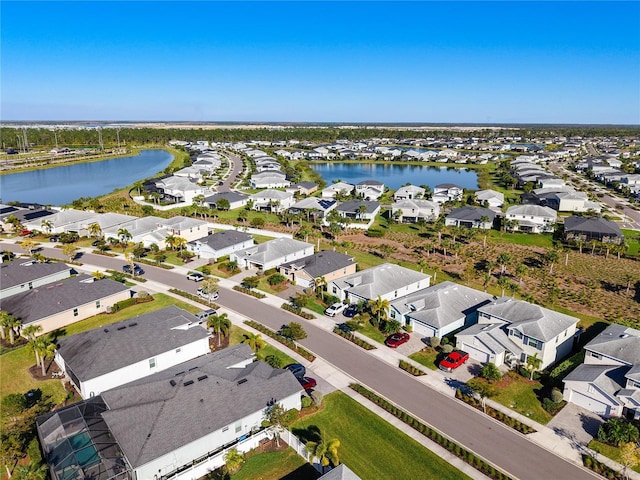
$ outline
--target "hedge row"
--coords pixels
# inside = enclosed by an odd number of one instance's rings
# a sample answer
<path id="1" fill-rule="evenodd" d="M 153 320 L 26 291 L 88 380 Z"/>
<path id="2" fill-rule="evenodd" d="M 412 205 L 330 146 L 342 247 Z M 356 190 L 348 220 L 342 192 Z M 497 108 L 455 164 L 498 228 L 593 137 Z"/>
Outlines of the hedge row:
<path id="1" fill-rule="evenodd" d="M 583 453 L 582 459 L 583 461 L 583 465 L 598 474 L 610 480 L 624 480 L 625 476 L 614 470 L 605 464 L 597 460 L 591 456 Z"/>
<path id="2" fill-rule="evenodd" d="M 308 320 L 315 319 L 315 316 L 287 303 L 282 303 L 281 308 L 297 315 L 303 318 Z"/>
<path id="3" fill-rule="evenodd" d="M 397 407 L 390 402 L 359 384 L 349 384 L 351 388 L 379 406 L 419 432 L 438 444 L 459 458 L 489 477 L 496 480 L 511 480 L 511 477 L 500 471 L 485 461 L 463 447 L 442 435 L 440 432 L 425 424 L 401 409 Z"/>
<path id="4" fill-rule="evenodd" d="M 266 295 L 256 291 L 237 285 L 233 287 L 234 290 L 250 295 L 257 298 L 261 299 L 266 297 Z"/>
<path id="5" fill-rule="evenodd" d="M 189 299 L 200 303 L 208 306 L 214 309 L 220 308 L 220 306 L 214 302 L 210 302 L 203 298 L 197 295 L 192 294 L 188 292 L 173 288 L 171 288 L 168 292 L 182 296 Z"/>
<path id="6" fill-rule="evenodd" d="M 399 360 L 399 367 L 414 376 L 421 376 L 426 375 L 426 371 L 425 373 L 422 369 L 416 367 L 409 363 L 403 360 Z"/>
<path id="7" fill-rule="evenodd" d="M 489 406 L 485 405 L 484 409 L 486 414 L 521 433 L 525 434 L 536 433 L 535 429 L 504 413 Z M 455 395 L 457 398 L 477 409 L 482 411 L 483 409 L 481 401 L 471 395 L 467 395 L 458 389 Z"/>
<path id="8" fill-rule="evenodd" d="M 172 265 L 163 263 L 159 263 L 155 261 L 146 259 L 144 258 L 139 258 L 135 261 L 145 264 L 165 269 L 170 270 L 176 268 Z"/>
<path id="9" fill-rule="evenodd" d="M 154 300 L 154 298 L 150 295 L 142 297 L 132 297 L 126 300 L 120 301 L 112 305 L 111 309 L 111 313 L 114 313 L 126 308 L 137 304 L 146 303 Z"/>
<path id="10" fill-rule="evenodd" d="M 244 323 L 257 330 L 274 339 L 302 356 L 309 361 L 313 362 L 316 358 L 312 353 L 296 344 L 294 341 L 288 338 L 281 335 L 267 327 L 255 321 L 251 320 L 245 320 Z"/>
<path id="11" fill-rule="evenodd" d="M 143 277 L 139 276 L 135 276 L 123 272 L 119 272 L 115 270 L 107 270 L 105 271 L 111 275 L 116 274 L 120 274 L 122 277 L 136 280 L 137 281 L 143 283 L 147 281 L 147 279 Z"/>
<path id="12" fill-rule="evenodd" d="M 345 332 L 337 327 L 334 327 L 333 332 L 366 350 L 372 350 L 377 348 L 377 347 L 357 337 L 352 333 Z"/>
<path id="13" fill-rule="evenodd" d="M 111 257 L 117 257 L 118 255 L 114 253 L 99 251 L 101 250 L 93 250 L 92 253 L 93 254 L 101 255 Z"/>

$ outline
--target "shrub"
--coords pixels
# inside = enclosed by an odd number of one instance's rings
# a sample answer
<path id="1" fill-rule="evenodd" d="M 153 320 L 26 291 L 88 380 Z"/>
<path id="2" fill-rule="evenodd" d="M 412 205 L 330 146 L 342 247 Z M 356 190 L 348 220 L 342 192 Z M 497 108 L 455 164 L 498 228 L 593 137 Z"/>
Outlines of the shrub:
<path id="1" fill-rule="evenodd" d="M 633 442 L 637 442 L 640 435 L 638 428 L 633 424 L 622 418 L 611 418 L 601 425 L 598 431 L 597 438 L 600 442 L 607 443 L 613 445 L 618 446 L 622 443 Z"/>
<path id="2" fill-rule="evenodd" d="M 451 344 L 447 344 L 442 346 L 442 352 L 446 354 L 451 353 L 454 349 L 454 348 Z"/>
<path id="3" fill-rule="evenodd" d="M 308 320 L 315 318 L 311 313 L 305 312 L 299 308 L 293 305 L 287 304 L 286 303 L 281 305 L 281 308 L 297 315 Z"/>
<path id="4" fill-rule="evenodd" d="M 399 364 L 399 368 L 400 368 L 415 376 L 419 376 L 426 375 L 426 373 L 422 370 L 405 361 L 401 360 L 400 360 Z"/>
<path id="5" fill-rule="evenodd" d="M 264 360 L 265 362 L 274 368 L 278 368 L 278 369 L 283 367 L 282 363 L 283 363 L 281 359 L 278 357 L 274 355 L 267 355 Z"/>
<path id="6" fill-rule="evenodd" d="M 436 336 L 433 336 L 429 338 L 429 343 L 431 347 L 435 349 L 435 348 L 439 347 L 441 343 L 441 339 L 440 338 Z"/>
<path id="7" fill-rule="evenodd" d="M 247 288 L 245 288 L 241 286 L 236 285 L 232 287 L 234 288 L 233 289 L 240 292 L 253 296 L 253 297 L 261 299 L 266 297 L 266 295 L 260 292 L 257 292 Z"/>
<path id="8" fill-rule="evenodd" d="M 498 368 L 494 363 L 490 362 L 481 368 L 480 375 L 483 378 L 491 382 L 500 380 L 502 378 L 502 374 Z"/>
<path id="9" fill-rule="evenodd" d="M 554 387 L 551 392 L 551 396 L 550 397 L 552 402 L 557 403 L 559 403 L 563 401 L 563 395 L 561 391 L 556 387 Z"/>
<path id="10" fill-rule="evenodd" d="M 302 408 L 308 408 L 312 406 L 313 404 L 313 400 L 308 396 L 303 396 L 301 399 L 301 404 Z"/>
<path id="11" fill-rule="evenodd" d="M 375 229 L 370 229 L 364 234 L 367 236 L 373 238 L 380 238 L 384 237 L 385 232 L 381 230 Z"/>
<path id="12" fill-rule="evenodd" d="M 282 327 L 280 331 L 280 334 L 295 341 L 301 340 L 307 338 L 307 334 L 300 323 L 294 322 L 290 322 L 289 324 Z"/>
<path id="13" fill-rule="evenodd" d="M 267 278 L 267 283 L 272 286 L 280 284 L 286 281 L 286 277 L 281 274 L 277 273 L 272 275 Z"/>
<path id="14" fill-rule="evenodd" d="M 282 425 L 286 427 L 287 426 L 288 426 L 292 423 L 298 418 L 299 412 L 297 409 L 291 409 L 287 411 L 286 411 L 283 417 L 282 421 Z"/>

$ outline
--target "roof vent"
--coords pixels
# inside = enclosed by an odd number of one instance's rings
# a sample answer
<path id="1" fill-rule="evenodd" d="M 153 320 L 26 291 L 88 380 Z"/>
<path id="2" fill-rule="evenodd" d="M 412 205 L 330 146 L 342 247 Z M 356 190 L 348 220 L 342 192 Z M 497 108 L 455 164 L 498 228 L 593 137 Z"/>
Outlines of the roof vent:
<path id="1" fill-rule="evenodd" d="M 198 381 L 202 381 L 208 378 L 208 376 L 207 375 L 203 375 L 197 378 Z"/>
<path id="2" fill-rule="evenodd" d="M 131 323 L 127 326 L 132 327 L 136 326 L 139 324 L 136 322 L 132 322 L 134 323 Z"/>
<path id="3" fill-rule="evenodd" d="M 628 338 L 629 336 L 629 335 L 625 333 L 626 334 L 622 334 L 621 333 L 620 338 Z"/>
<path id="4" fill-rule="evenodd" d="M 127 328 L 125 324 L 124 326 L 121 326 L 117 328 L 118 331 L 123 330 Z"/>
<path id="5" fill-rule="evenodd" d="M 109 331 L 106 327 L 104 330 L 105 333 L 108 333 Z"/>
<path id="6" fill-rule="evenodd" d="M 247 382 L 248 380 L 245 378 L 242 379 L 237 382 L 238 385 L 240 385 Z"/>
<path id="7" fill-rule="evenodd" d="M 186 372 L 182 371 L 175 374 L 175 376 L 177 376 L 181 375 L 185 373 Z"/>
<path id="8" fill-rule="evenodd" d="M 176 381 L 172 379 L 173 380 L 169 380 L 171 381 L 169 382 L 172 387 L 175 387 L 177 383 L 176 382 Z"/>
<path id="9" fill-rule="evenodd" d="M 194 383 L 194 381 L 192 380 L 190 380 L 183 383 L 184 386 L 188 386 Z"/>
<path id="10" fill-rule="evenodd" d="M 197 369 L 199 367 L 192 367 L 191 369 L 190 367 L 188 371 L 192 371 Z"/>

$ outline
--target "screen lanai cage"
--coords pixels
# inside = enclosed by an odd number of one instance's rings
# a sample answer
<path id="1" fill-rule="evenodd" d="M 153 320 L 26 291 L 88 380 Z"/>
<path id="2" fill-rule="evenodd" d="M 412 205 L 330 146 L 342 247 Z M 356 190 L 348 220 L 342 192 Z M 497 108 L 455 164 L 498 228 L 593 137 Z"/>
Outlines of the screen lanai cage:
<path id="1" fill-rule="evenodd" d="M 68 407 L 61 409 L 38 418 L 37 423 L 38 436 L 53 480 L 73 480 L 77 479 L 104 480 L 131 480 L 130 469 L 117 443 L 111 434 L 101 415 L 107 409 L 102 399 L 98 396 Z"/>

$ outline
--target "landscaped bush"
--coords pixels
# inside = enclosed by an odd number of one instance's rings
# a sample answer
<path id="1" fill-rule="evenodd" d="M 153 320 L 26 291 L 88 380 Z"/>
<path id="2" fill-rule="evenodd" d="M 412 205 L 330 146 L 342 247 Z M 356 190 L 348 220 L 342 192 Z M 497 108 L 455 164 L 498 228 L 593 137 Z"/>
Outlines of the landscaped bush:
<path id="1" fill-rule="evenodd" d="M 150 295 L 145 296 L 147 297 L 133 297 L 123 301 L 117 302 L 111 306 L 111 313 L 114 313 L 131 306 L 142 303 L 146 303 L 155 299 Z"/>
<path id="2" fill-rule="evenodd" d="M 424 424 L 407 413 L 397 407 L 390 402 L 359 384 L 349 384 L 351 388 L 388 412 L 400 419 L 408 425 L 429 438 L 456 456 L 470 465 L 486 474 L 487 476 L 496 480 L 510 480 L 510 476 L 498 471 L 486 462 L 453 441 L 444 437 L 441 433 L 429 426 Z"/>
<path id="3" fill-rule="evenodd" d="M 291 349 L 295 351 L 306 359 L 312 362 L 315 360 L 315 356 L 310 352 L 302 347 L 296 344 L 292 340 L 281 335 L 267 327 L 255 321 L 251 320 L 245 320 L 244 323 L 281 343 Z"/>
<path id="4" fill-rule="evenodd" d="M 248 289 L 238 285 L 233 286 L 234 291 L 235 290 L 255 297 L 255 298 L 262 299 L 266 297 L 266 295 L 262 293 Z"/>
<path id="5" fill-rule="evenodd" d="M 560 402 L 555 402 L 549 398 L 543 398 L 542 405 L 545 411 L 554 416 L 565 406 L 567 402 L 566 402 L 561 399 Z"/>
<path id="6" fill-rule="evenodd" d="M 479 410 L 483 410 L 486 414 L 512 428 L 524 434 L 535 433 L 535 429 L 507 415 L 502 412 L 487 405 L 483 405 L 475 396 L 466 394 L 458 389 L 456 392 L 455 397 Z"/>
<path id="7" fill-rule="evenodd" d="M 313 401 L 310 397 L 305 395 L 301 399 L 301 404 L 302 408 L 308 408 L 312 406 L 313 405 Z"/>
<path id="8" fill-rule="evenodd" d="M 384 237 L 385 233 L 384 231 L 376 229 L 370 229 L 364 234 L 367 236 L 373 238 L 380 238 Z"/>
<path id="9" fill-rule="evenodd" d="M 296 409 L 291 409 L 287 411 L 286 411 L 282 419 L 282 425 L 286 427 L 292 424 L 298 417 L 300 412 Z"/>
<path id="10" fill-rule="evenodd" d="M 399 368 L 400 368 L 415 376 L 421 376 L 426 375 L 426 372 L 425 372 L 419 368 L 418 368 L 407 362 L 406 361 L 400 360 L 399 364 Z"/>
<path id="11" fill-rule="evenodd" d="M 264 359 L 265 362 L 274 368 L 278 368 L 279 369 L 283 367 L 282 362 L 282 360 L 278 357 L 274 355 L 267 355 Z"/>
<path id="12" fill-rule="evenodd" d="M 632 423 L 622 418 L 614 418 L 609 419 L 599 427 L 597 437 L 598 441 L 612 445 L 617 446 L 623 443 L 632 442 L 637 442 L 640 436 L 638 428 Z"/>
<path id="13" fill-rule="evenodd" d="M 158 262 L 154 260 L 154 261 L 143 258 L 136 258 L 136 262 L 137 262 L 169 270 L 176 268 L 172 265 L 163 263 L 158 263 Z"/>
<path id="14" fill-rule="evenodd" d="M 606 465 L 590 456 L 586 454 L 582 456 L 583 461 L 583 465 L 587 468 L 608 479 L 613 480 L 623 480 L 626 478 L 618 472 L 617 472 Z"/>
<path id="15" fill-rule="evenodd" d="M 282 283 L 286 281 L 287 279 L 284 275 L 277 273 L 272 275 L 267 278 L 267 283 L 272 286 L 274 286 Z"/>
<path id="16" fill-rule="evenodd" d="M 315 316 L 296 307 L 290 304 L 285 303 L 281 305 L 281 308 L 286 310 L 299 316 L 308 320 L 316 318 L 315 317 Z"/>
<path id="17" fill-rule="evenodd" d="M 335 327 L 333 332 L 348 340 L 366 350 L 372 350 L 377 348 L 373 345 L 357 337 L 352 333 L 345 332 L 337 327 Z"/>
<path id="18" fill-rule="evenodd" d="M 168 291 L 170 292 L 179 295 L 194 301 L 201 303 L 210 307 L 216 309 L 220 308 L 219 305 L 213 302 L 208 302 L 205 298 L 192 294 L 188 292 L 173 288 Z"/>

